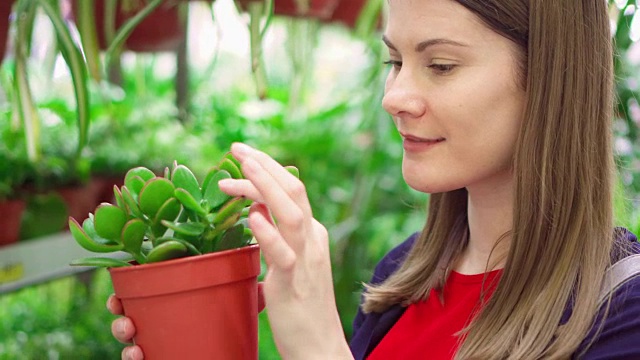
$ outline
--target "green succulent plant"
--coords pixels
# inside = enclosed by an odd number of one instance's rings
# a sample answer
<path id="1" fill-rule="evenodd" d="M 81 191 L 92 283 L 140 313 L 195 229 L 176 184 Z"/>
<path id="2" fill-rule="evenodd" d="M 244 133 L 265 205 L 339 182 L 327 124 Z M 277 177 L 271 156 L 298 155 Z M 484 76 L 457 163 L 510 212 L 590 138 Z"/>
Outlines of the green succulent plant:
<path id="1" fill-rule="evenodd" d="M 188 167 L 174 163 L 172 170 L 166 167 L 163 175 L 159 176 L 145 167 L 136 167 L 126 172 L 123 187 L 114 186 L 115 204 L 102 203 L 81 225 L 75 218 L 69 217 L 69 228 L 76 242 L 87 250 L 98 253 L 123 251 L 131 255 L 130 259 L 140 264 L 150 263 L 242 247 L 252 243 L 253 235 L 247 225 L 248 207 L 251 201 L 242 197 L 232 197 L 222 192 L 218 186 L 218 181 L 229 178 L 243 178 L 239 163 L 229 153 L 213 168 L 206 175 L 201 184 Z M 106 257 L 90 257 L 73 261 L 71 265 L 108 267 L 129 266 L 132 262 Z M 288 170 L 298 177 L 297 168 L 289 166 Z"/>

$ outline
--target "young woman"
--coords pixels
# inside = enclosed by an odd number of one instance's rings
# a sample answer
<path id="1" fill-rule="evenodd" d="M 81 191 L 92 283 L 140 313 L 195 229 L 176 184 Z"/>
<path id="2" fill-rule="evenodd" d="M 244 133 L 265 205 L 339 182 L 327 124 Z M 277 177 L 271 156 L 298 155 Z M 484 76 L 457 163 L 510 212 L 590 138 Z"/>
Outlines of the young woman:
<path id="1" fill-rule="evenodd" d="M 389 20 L 383 39 L 389 49 L 390 68 L 383 103 L 404 140 L 403 177 L 412 188 L 431 194 L 426 227 L 390 252 L 379 264 L 355 321 L 351 348 L 343 337 L 333 294 L 327 230 L 313 218 L 304 186 L 267 155 L 240 143 L 231 149 L 242 164 L 247 180 L 225 180 L 219 185 L 230 195 L 244 195 L 256 201 L 248 219 L 269 267 L 262 289 L 276 344 L 284 359 L 567 359 L 640 359 L 640 280 L 629 281 L 600 307 L 598 297 L 606 270 L 618 260 L 639 251 L 634 235 L 613 229 L 612 213 L 613 161 L 611 139 L 612 92 L 612 48 L 605 0 L 389 0 Z M 128 341 L 136 330 L 128 318 L 115 320 L 112 331 L 119 340 Z M 123 351 L 123 359 L 142 359 L 140 348 L 130 346 Z M 112 312 L 121 313 L 120 301 L 113 297 L 108 302 Z"/>

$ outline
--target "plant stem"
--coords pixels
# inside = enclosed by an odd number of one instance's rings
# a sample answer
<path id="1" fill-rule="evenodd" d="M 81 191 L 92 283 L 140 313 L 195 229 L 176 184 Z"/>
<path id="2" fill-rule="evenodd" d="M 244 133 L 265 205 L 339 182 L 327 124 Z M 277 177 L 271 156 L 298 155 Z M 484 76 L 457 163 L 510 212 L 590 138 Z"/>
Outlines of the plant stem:
<path id="1" fill-rule="evenodd" d="M 267 88 L 267 80 L 262 57 L 262 49 L 261 45 L 262 39 L 261 34 L 260 23 L 261 15 L 263 14 L 264 4 L 260 2 L 249 2 L 250 26 L 249 24 L 250 34 L 251 58 L 252 71 L 254 75 L 258 97 L 263 100 L 266 96 Z"/>
<path id="2" fill-rule="evenodd" d="M 94 1 L 76 1 L 78 9 L 78 16 L 77 23 L 89 71 L 92 77 L 96 82 L 100 82 L 102 78 L 102 74 L 100 66 L 100 52 L 95 22 L 95 6 Z"/>
<path id="3" fill-rule="evenodd" d="M 50 19 L 55 29 L 61 52 L 71 72 L 77 105 L 78 144 L 76 154 L 76 160 L 80 157 L 82 150 L 86 144 L 88 139 L 88 132 L 90 116 L 89 101 L 89 94 L 87 86 L 87 82 L 88 78 L 86 64 L 79 49 L 73 40 L 66 24 L 60 12 L 58 4 L 56 0 L 37 0 L 37 2 Z"/>
<path id="4" fill-rule="evenodd" d="M 161 5 L 164 0 L 152 0 L 139 12 L 134 16 L 126 21 L 124 25 L 118 30 L 112 42 L 110 43 L 105 55 L 105 66 L 107 69 L 111 62 L 111 58 L 118 54 L 120 48 L 136 27 L 152 12 Z"/>
<path id="5" fill-rule="evenodd" d="M 40 122 L 33 102 L 33 98 L 28 84 L 27 67 L 27 62 L 30 52 L 30 37 L 35 19 L 36 7 L 36 3 L 32 1 L 23 1 L 18 3 L 17 14 L 17 28 L 15 58 L 15 73 L 14 78 L 15 90 L 15 94 L 18 104 L 19 116 L 23 125 L 28 157 L 30 161 L 35 163 L 39 162 L 41 156 L 40 139 Z"/>

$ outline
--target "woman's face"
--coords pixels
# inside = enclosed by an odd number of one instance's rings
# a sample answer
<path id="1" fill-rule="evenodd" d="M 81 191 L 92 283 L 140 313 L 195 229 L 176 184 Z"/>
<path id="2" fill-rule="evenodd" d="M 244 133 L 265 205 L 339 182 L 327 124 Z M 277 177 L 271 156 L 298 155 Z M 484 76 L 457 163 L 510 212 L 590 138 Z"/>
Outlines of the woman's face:
<path id="1" fill-rule="evenodd" d="M 404 153 L 403 162 L 403 174 L 407 183 L 416 190 L 431 193 L 443 192 L 466 187 L 471 193 L 475 188 L 492 190 L 512 181 L 511 165 L 525 102 L 524 90 L 520 89 L 516 45 L 491 30 L 473 13 L 452 0 L 389 0 L 390 12 L 384 40 L 389 49 L 391 68 L 386 82 L 383 106 L 393 117 L 395 125 L 403 138 Z"/>

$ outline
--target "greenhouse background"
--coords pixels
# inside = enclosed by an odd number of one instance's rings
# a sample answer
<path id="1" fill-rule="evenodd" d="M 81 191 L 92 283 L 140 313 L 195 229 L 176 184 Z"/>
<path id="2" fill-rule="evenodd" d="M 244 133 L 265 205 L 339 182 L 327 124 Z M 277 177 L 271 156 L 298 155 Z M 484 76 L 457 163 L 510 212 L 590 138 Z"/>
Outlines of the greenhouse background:
<path id="1" fill-rule="evenodd" d="M 67 234 L 65 227 L 68 215 L 88 208 L 71 208 L 73 191 L 83 191 L 80 199 L 99 200 L 109 196 L 110 187 L 131 167 L 143 165 L 158 171 L 176 162 L 190 166 L 200 178 L 236 141 L 246 142 L 270 154 L 282 163 L 296 165 L 307 187 L 315 217 L 329 229 L 338 309 L 348 338 L 351 333 L 351 321 L 357 308 L 363 281 L 369 281 L 374 265 L 389 249 L 423 226 L 427 197 L 408 188 L 401 176 L 402 141 L 380 104 L 387 67 L 382 64 L 386 57 L 379 25 L 384 22 L 384 0 L 365 0 L 353 20 L 281 15 L 265 16 L 259 11 L 256 18 L 232 0 L 200 1 L 169 1 L 187 27 L 169 41 L 169 48 L 141 53 L 112 47 L 99 51 L 100 44 L 84 43 L 82 16 L 67 0 L 15 0 L 9 21 L 7 49 L 0 70 L 0 203 L 21 200 L 18 242 L 0 245 L 0 359 L 118 359 L 123 346 L 112 337 L 109 328 L 114 317 L 105 308 L 106 299 L 113 291 L 106 269 L 70 273 L 51 270 L 51 275 L 22 285 L 22 267 L 41 260 L 22 249 L 43 249 Z M 616 46 L 617 106 L 615 120 L 615 148 L 619 173 L 616 196 L 616 223 L 640 234 L 640 104 L 640 21 L 635 0 L 610 1 L 612 31 Z M 278 359 L 265 313 L 260 315 L 260 359 Z M 68 263 L 70 254 L 52 252 L 44 255 Z M 10 213 L 0 206 L 0 222 Z M 158 1 L 118 0 L 132 4 Z M 60 27 L 65 27 L 67 36 L 60 36 Z"/>

